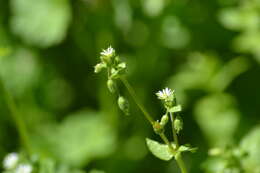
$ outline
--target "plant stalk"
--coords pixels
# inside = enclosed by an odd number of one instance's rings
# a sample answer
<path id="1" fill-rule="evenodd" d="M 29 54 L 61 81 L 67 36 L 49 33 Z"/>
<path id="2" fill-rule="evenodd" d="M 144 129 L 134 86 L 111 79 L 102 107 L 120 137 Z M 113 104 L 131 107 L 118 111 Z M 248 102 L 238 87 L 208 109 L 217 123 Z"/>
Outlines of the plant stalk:
<path id="1" fill-rule="evenodd" d="M 10 94 L 8 92 L 1 78 L 0 79 L 0 89 L 3 95 L 4 101 L 5 101 L 8 108 L 10 112 L 10 114 L 13 120 L 16 127 L 22 144 L 27 152 L 28 153 L 30 154 L 31 153 L 31 149 L 29 143 L 29 137 L 25 124 L 22 119 L 19 113 L 18 112 L 14 101 Z"/>
<path id="2" fill-rule="evenodd" d="M 149 121 L 152 126 L 154 121 L 153 119 L 145 108 L 138 99 L 134 90 L 127 80 L 128 79 L 123 78 L 125 77 L 120 77 L 120 79 L 127 89 L 131 96 L 134 100 L 136 104 L 142 112 L 147 120 Z"/>
<path id="3" fill-rule="evenodd" d="M 152 126 L 154 121 L 152 117 L 138 99 L 134 90 L 127 80 L 123 77 L 120 77 L 120 79 L 127 89 L 131 96 L 134 100 L 136 104 L 142 112 L 147 120 L 149 121 Z M 164 133 L 159 134 L 159 135 L 164 142 L 164 143 L 168 145 L 169 148 L 173 154 L 175 154 L 179 147 L 178 138 L 176 133 L 174 129 L 174 118 L 172 114 L 170 112 L 170 114 L 172 125 L 173 134 L 174 140 L 176 144 L 176 149 L 173 148 L 173 147 Z M 187 170 L 185 165 L 182 159 L 181 152 L 177 160 L 176 158 L 177 163 L 180 168 L 182 173 L 187 173 Z"/>
<path id="4" fill-rule="evenodd" d="M 177 151 L 179 147 L 179 143 L 177 134 L 174 127 L 174 116 L 170 111 L 170 117 L 172 129 L 172 133 L 174 141 L 176 145 L 176 149 Z M 178 165 L 180 168 L 182 173 L 187 173 L 187 170 L 184 162 L 182 158 L 181 153 L 180 153 L 176 160 Z"/>
<path id="5" fill-rule="evenodd" d="M 182 158 L 181 153 L 180 154 L 177 158 L 176 160 L 178 165 L 180 168 L 182 173 L 187 173 L 187 170 L 184 162 Z"/>

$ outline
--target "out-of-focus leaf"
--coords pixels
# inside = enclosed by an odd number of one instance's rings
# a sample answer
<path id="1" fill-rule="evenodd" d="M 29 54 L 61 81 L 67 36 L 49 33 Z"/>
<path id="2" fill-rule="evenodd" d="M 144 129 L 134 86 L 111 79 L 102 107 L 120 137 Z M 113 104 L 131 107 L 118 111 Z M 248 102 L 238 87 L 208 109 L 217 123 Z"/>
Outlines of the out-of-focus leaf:
<path id="1" fill-rule="evenodd" d="M 258 28 L 258 24 L 259 16 L 258 12 L 252 8 L 227 8 L 229 9 L 225 9 L 220 12 L 220 20 L 225 27 L 229 29 L 236 30 L 241 30 L 256 29 Z"/>
<path id="2" fill-rule="evenodd" d="M 90 173 L 105 173 L 105 171 L 94 169 L 89 172 Z"/>
<path id="3" fill-rule="evenodd" d="M 256 60 L 260 63 L 260 50 L 259 46 L 260 42 L 260 31 L 256 30 L 254 31 L 246 32 L 242 34 L 241 34 L 234 39 L 234 47 L 236 51 L 240 52 L 251 53 L 255 56 Z"/>
<path id="4" fill-rule="evenodd" d="M 224 145 L 227 144 L 232 141 L 234 133 L 236 132 L 236 129 L 238 125 L 240 117 L 239 113 L 235 107 L 234 99 L 231 95 L 225 94 L 213 94 L 215 95 L 210 95 L 200 100 L 197 104 L 195 110 L 195 114 L 196 120 L 212 147 L 220 145 Z"/>
<path id="5" fill-rule="evenodd" d="M 259 26 L 259 19 L 260 15 L 259 8 L 260 4 L 258 0 L 254 1 L 255 0 L 247 0 L 249 1 L 244 1 L 240 3 L 236 6 L 229 8 L 222 9 L 219 16 L 221 23 L 227 28 L 232 30 L 241 31 L 239 35 L 234 39 L 234 46 L 235 50 L 241 52 L 252 53 L 258 62 L 260 62 L 260 50 L 258 44 L 259 46 L 260 41 L 259 37 L 260 33 Z"/>
<path id="6" fill-rule="evenodd" d="M 39 76 L 40 72 L 40 67 L 35 52 L 31 51 L 30 49 L 22 48 L 18 48 L 12 55 L 4 58 L 0 59 L 0 73 L 2 77 L 4 82 L 9 90 L 11 91 L 13 95 L 18 96 L 19 96 L 29 89 L 31 89 L 38 81 Z"/>
<path id="7" fill-rule="evenodd" d="M 55 169 L 55 165 L 56 165 L 54 160 L 46 158 L 44 160 L 43 158 L 40 162 L 39 167 L 39 173 L 56 173 Z"/>
<path id="8" fill-rule="evenodd" d="M 209 158 L 202 164 L 202 168 L 204 169 L 206 173 L 215 173 L 222 172 L 225 167 L 226 163 L 226 161 L 218 157 L 213 157 L 215 158 Z"/>
<path id="9" fill-rule="evenodd" d="M 115 134 L 112 128 L 105 121 L 99 113 L 85 110 L 73 114 L 69 116 L 58 126 L 57 131 L 53 131 L 51 135 L 49 133 L 47 137 L 51 137 L 51 139 L 53 146 L 52 150 L 59 160 L 71 165 L 81 166 L 87 164 L 91 160 L 97 158 L 101 158 L 107 156 L 112 152 L 113 152 L 116 146 L 115 141 Z"/>
<path id="10" fill-rule="evenodd" d="M 131 26 L 132 24 L 132 9 L 129 4 L 129 1 L 127 0 L 112 0 L 115 12 L 115 16 L 114 16 L 116 24 L 123 32 L 127 32 Z"/>
<path id="11" fill-rule="evenodd" d="M 168 84 L 170 88 L 174 88 L 177 92 L 177 97 L 183 102 L 181 103 L 185 103 L 186 99 L 186 91 L 194 89 L 204 89 L 208 90 L 210 83 L 211 82 L 209 82 L 216 73 L 220 66 L 220 63 L 217 57 L 209 55 L 196 52 L 191 54 L 190 54 L 189 58 L 186 64 L 182 65 L 178 73 L 170 78 Z"/>
<path id="12" fill-rule="evenodd" d="M 148 148 L 151 152 L 153 155 L 162 160 L 163 160 L 167 161 L 172 159 L 175 156 L 169 151 L 169 147 L 165 144 L 162 144 L 156 141 L 152 140 L 148 138 L 146 138 L 146 143 L 148 147 Z"/>
<path id="13" fill-rule="evenodd" d="M 1 58 L 9 55 L 11 51 L 12 50 L 8 47 L 0 47 L 0 61 L 1 59 Z"/>
<path id="14" fill-rule="evenodd" d="M 182 25 L 178 18 L 174 16 L 168 16 L 164 18 L 162 26 L 161 37 L 162 43 L 165 47 L 175 49 L 180 49 L 186 47 L 190 40 L 190 38 L 189 32 L 186 27 Z M 160 2 L 159 0 L 158 2 Z"/>
<path id="15" fill-rule="evenodd" d="M 231 83 L 236 77 L 247 70 L 248 70 L 249 66 L 249 62 L 246 58 L 242 57 L 238 57 L 231 60 L 222 66 L 218 72 L 212 77 L 211 82 L 209 87 L 210 87 L 212 91 L 223 92 Z"/>
<path id="16" fill-rule="evenodd" d="M 240 146 L 248 155 L 244 158 L 243 162 L 243 166 L 245 167 L 248 172 L 253 173 L 259 173 L 260 171 L 260 126 L 257 126 L 248 133 L 242 140 Z"/>
<path id="17" fill-rule="evenodd" d="M 30 44 L 42 47 L 46 47 L 51 46 L 60 42 L 65 37 L 71 16 L 70 6 L 67 0 L 36 0 L 38 1 L 32 0 L 11 0 L 11 9 L 13 15 L 11 19 L 11 27 L 14 33 L 20 37 L 26 42 Z"/>
<path id="18" fill-rule="evenodd" d="M 164 0 L 142 0 L 143 12 L 144 10 L 145 14 L 151 17 L 155 17 L 161 14 L 166 4 L 166 1 Z"/>

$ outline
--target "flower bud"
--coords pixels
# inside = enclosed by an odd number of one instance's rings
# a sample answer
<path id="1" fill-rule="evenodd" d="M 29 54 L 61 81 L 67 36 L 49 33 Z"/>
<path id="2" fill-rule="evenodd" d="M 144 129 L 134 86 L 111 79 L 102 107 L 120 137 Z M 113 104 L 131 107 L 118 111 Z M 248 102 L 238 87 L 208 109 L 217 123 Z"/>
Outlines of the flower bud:
<path id="1" fill-rule="evenodd" d="M 127 115 L 129 115 L 129 104 L 127 100 L 122 96 L 119 96 L 118 101 L 118 105 L 121 110 Z"/>
<path id="2" fill-rule="evenodd" d="M 107 86 L 109 90 L 111 93 L 115 93 L 117 88 L 116 83 L 116 82 L 111 79 L 108 79 L 107 84 Z"/>
<path id="3" fill-rule="evenodd" d="M 175 121 L 174 119 L 174 130 L 175 128 L 177 135 L 183 128 L 183 122 L 181 118 L 182 117 L 177 116 L 179 117 L 176 117 Z"/>
<path id="4" fill-rule="evenodd" d="M 164 127 L 167 123 L 169 119 L 167 114 L 166 114 L 162 116 L 160 123 L 160 125 Z"/>
<path id="5" fill-rule="evenodd" d="M 113 68 L 112 67 L 110 73 L 111 73 L 110 77 L 113 79 L 115 79 L 119 78 L 119 71 L 117 69 Z"/>
<path id="6" fill-rule="evenodd" d="M 154 122 L 153 123 L 153 129 L 156 134 L 160 134 L 163 133 L 164 129 L 162 125 L 157 121 L 156 121 Z"/>
<path id="7" fill-rule="evenodd" d="M 99 73 L 102 69 L 106 67 L 107 66 L 103 63 L 98 63 L 94 68 L 94 72 L 97 73 Z"/>

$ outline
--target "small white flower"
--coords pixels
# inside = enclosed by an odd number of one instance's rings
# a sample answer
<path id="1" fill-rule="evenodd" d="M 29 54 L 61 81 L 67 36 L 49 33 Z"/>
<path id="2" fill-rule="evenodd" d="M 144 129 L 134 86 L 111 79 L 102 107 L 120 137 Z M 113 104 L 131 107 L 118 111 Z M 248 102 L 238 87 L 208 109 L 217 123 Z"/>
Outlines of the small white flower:
<path id="1" fill-rule="evenodd" d="M 107 49 L 102 51 L 101 54 L 101 55 L 106 56 L 110 56 L 114 54 L 115 51 L 110 45 Z"/>
<path id="2" fill-rule="evenodd" d="M 3 163 L 3 167 L 6 169 L 10 169 L 14 168 L 17 164 L 19 159 L 19 157 L 17 153 L 11 153 L 7 155 L 4 159 Z"/>
<path id="3" fill-rule="evenodd" d="M 166 88 L 161 91 L 159 91 L 155 94 L 157 95 L 159 99 L 164 100 L 168 100 L 168 101 L 173 99 L 173 95 L 174 91 L 168 88 Z"/>
<path id="4" fill-rule="evenodd" d="M 15 172 L 16 173 L 31 173 L 33 168 L 32 167 L 31 165 L 27 164 L 20 164 L 17 168 Z"/>

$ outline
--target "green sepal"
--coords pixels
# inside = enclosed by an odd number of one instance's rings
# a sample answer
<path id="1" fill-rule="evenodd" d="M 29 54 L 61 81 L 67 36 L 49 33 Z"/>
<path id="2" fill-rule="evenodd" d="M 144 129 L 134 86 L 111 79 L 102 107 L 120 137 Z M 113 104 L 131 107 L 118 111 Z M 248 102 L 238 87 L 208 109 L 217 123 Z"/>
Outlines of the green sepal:
<path id="1" fill-rule="evenodd" d="M 115 93 L 117 89 L 117 86 L 115 81 L 111 79 L 108 79 L 107 84 L 107 86 L 109 90 L 111 93 Z"/>
<path id="2" fill-rule="evenodd" d="M 117 70 L 114 68 L 112 68 L 110 72 L 111 72 L 110 78 L 112 79 L 116 79 L 120 77 L 119 72 L 119 70 Z"/>
<path id="3" fill-rule="evenodd" d="M 101 62 L 101 63 L 96 64 L 94 68 L 94 72 L 97 73 L 101 72 L 105 67 L 106 69 L 106 64 L 105 64 Z"/>
<path id="4" fill-rule="evenodd" d="M 174 128 L 177 134 L 179 134 L 179 133 L 183 128 L 183 121 L 181 117 L 179 116 L 177 116 L 174 121 Z"/>
<path id="5" fill-rule="evenodd" d="M 129 104 L 127 100 L 122 96 L 119 96 L 118 101 L 118 105 L 121 110 L 126 114 L 124 115 L 129 115 L 130 114 L 129 111 Z"/>

